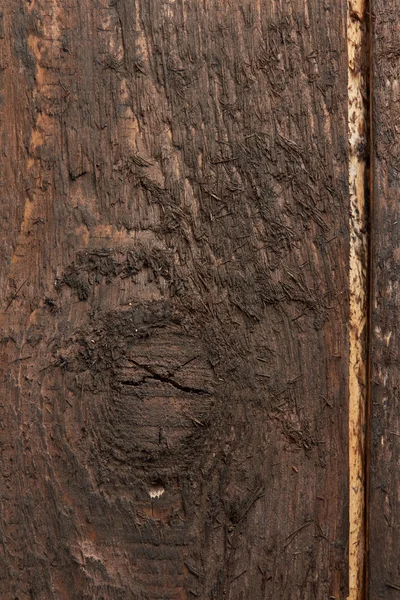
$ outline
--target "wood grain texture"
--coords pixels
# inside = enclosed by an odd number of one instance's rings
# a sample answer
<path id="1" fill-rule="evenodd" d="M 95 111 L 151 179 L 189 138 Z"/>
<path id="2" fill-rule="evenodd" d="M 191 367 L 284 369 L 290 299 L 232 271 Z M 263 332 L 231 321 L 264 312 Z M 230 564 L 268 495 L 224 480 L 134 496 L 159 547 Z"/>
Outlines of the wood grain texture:
<path id="1" fill-rule="evenodd" d="M 398 57 L 400 45 L 399 6 L 394 0 L 373 1 L 373 134 L 374 142 L 373 165 L 373 283 L 371 365 L 371 435 L 369 521 L 369 582 L 371 599 L 388 598 L 398 598 L 400 587 L 400 571 L 397 557 L 400 551 L 400 506 L 399 489 L 400 481 L 398 466 L 400 457 L 399 368 L 400 279 L 399 266 L 399 223 L 399 175 L 400 147 L 398 138 L 400 97 L 399 93 L 400 69 Z"/>
<path id="2" fill-rule="evenodd" d="M 346 3 L 318 1 L 120 0 L 3 0 L 0 39 L 1 126 L 3 145 L 1 183 L 1 437 L 0 597 L 7 599 L 254 599 L 345 599 L 348 579 L 348 294 L 349 220 L 347 111 Z"/>
<path id="3" fill-rule="evenodd" d="M 366 432 L 368 396 L 367 372 L 368 356 L 367 346 L 368 340 L 369 286 L 368 271 L 369 244 L 368 177 L 367 173 L 369 148 L 367 141 L 369 128 L 368 79 L 369 70 L 367 14 L 367 6 L 365 0 L 357 0 L 350 3 L 347 17 L 348 73 L 349 173 L 350 215 L 350 258 L 349 262 L 350 310 L 349 318 L 350 322 L 349 411 L 349 592 L 347 600 L 365 600 L 366 496 Z"/>

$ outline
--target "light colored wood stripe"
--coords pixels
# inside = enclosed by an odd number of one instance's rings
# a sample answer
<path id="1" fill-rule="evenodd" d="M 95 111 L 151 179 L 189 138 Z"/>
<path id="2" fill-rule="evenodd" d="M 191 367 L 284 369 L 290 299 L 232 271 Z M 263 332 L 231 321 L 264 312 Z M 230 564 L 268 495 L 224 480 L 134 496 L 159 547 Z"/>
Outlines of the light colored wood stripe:
<path id="1" fill-rule="evenodd" d="M 363 596 L 363 582 L 365 546 L 365 445 L 367 388 L 366 347 L 368 299 L 367 292 L 367 255 L 368 251 L 366 197 L 366 158 L 367 138 L 366 133 L 367 123 L 365 67 L 366 45 L 366 0 L 350 0 L 348 7 L 348 113 L 350 212 L 350 350 L 349 381 L 349 481 L 350 485 L 349 506 L 349 591 L 348 600 L 361 600 Z"/>

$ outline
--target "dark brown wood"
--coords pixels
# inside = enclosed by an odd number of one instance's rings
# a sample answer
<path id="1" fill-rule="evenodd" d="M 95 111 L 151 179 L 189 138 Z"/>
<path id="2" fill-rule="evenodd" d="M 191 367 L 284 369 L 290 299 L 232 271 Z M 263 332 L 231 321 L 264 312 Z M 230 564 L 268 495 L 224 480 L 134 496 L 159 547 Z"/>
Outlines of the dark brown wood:
<path id="1" fill-rule="evenodd" d="M 348 579 L 348 190 L 346 2 L 247 0 L 98 0 L 2 0 L 0 60 L 2 110 L 1 223 L 1 449 L 0 596 L 5 599 L 265 599 L 345 599 Z"/>
<path id="2" fill-rule="evenodd" d="M 400 315 L 399 286 L 400 281 L 399 260 L 400 256 L 399 213 L 399 172 L 400 148 L 398 136 L 399 126 L 399 82 L 400 70 L 398 49 L 400 44 L 399 5 L 393 0 L 373 1 L 373 148 L 373 275 L 371 369 L 371 434 L 369 524 L 369 565 L 370 599 L 382 598 L 389 599 L 399 597 L 400 575 L 398 560 L 400 549 L 400 498 L 399 494 L 400 426 L 399 395 L 400 378 L 399 361 L 399 337 Z"/>

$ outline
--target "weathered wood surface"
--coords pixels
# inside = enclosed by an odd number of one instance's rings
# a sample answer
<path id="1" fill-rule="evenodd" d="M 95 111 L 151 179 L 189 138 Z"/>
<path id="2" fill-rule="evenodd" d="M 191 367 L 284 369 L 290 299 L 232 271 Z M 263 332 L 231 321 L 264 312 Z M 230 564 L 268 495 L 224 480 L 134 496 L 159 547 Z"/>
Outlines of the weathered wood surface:
<path id="1" fill-rule="evenodd" d="M 274 1 L 54 0 L 2 0 L 0 52 L 2 157 L 1 162 L 1 449 L 0 596 L 6 599 L 255 599 L 346 598 L 348 571 L 348 232 L 346 3 L 311 0 Z"/>
<path id="2" fill-rule="evenodd" d="M 400 582 L 399 556 L 400 552 L 400 498 L 399 494 L 400 426 L 399 393 L 400 380 L 399 359 L 400 298 L 399 293 L 400 280 L 399 261 L 400 257 L 399 180 L 400 148 L 399 139 L 400 117 L 400 67 L 399 60 L 400 38 L 399 5 L 395 0 L 374 0 L 373 5 L 373 175 L 373 218 L 372 222 L 373 262 L 371 372 L 371 436 L 369 522 L 369 567 L 370 599 L 383 599 L 399 598 Z"/>

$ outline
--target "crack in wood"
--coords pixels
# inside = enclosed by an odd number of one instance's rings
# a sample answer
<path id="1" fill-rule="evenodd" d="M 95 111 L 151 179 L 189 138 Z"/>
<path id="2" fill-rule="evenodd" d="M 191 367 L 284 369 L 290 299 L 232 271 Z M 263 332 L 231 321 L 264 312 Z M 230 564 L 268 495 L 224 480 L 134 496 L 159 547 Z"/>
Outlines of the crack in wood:
<path id="1" fill-rule="evenodd" d="M 138 386 L 143 384 L 150 380 L 154 380 L 169 384 L 178 390 L 183 392 L 196 394 L 203 395 L 211 395 L 210 391 L 202 388 L 198 388 L 184 385 L 180 384 L 169 376 L 163 375 L 157 372 L 148 365 L 139 363 L 131 359 L 130 358 L 130 362 L 143 369 L 149 373 L 149 375 L 142 377 L 139 381 L 129 380 L 120 380 L 119 383 L 124 385 L 133 386 Z"/>

